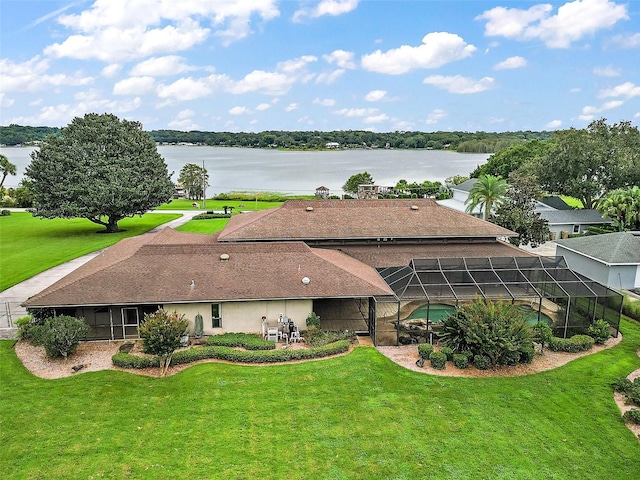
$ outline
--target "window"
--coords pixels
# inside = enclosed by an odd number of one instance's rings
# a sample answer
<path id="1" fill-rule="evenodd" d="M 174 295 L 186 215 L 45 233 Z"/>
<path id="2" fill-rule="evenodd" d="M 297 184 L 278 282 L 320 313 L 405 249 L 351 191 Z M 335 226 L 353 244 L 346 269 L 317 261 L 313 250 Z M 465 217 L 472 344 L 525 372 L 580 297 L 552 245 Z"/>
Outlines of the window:
<path id="1" fill-rule="evenodd" d="M 573 228 L 573 233 L 575 234 L 580 233 L 580 225 L 574 225 Z"/>
<path id="2" fill-rule="evenodd" d="M 221 323 L 221 305 L 218 303 L 216 303 L 211 305 L 212 319 L 212 328 L 220 328 L 222 327 Z"/>

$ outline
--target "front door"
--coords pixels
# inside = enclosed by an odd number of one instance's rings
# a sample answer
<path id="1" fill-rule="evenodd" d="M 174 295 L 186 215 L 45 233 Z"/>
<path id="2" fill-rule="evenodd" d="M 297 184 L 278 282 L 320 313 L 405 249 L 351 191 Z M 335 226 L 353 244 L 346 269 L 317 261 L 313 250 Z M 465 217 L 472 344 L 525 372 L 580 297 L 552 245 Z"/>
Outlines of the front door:
<path id="1" fill-rule="evenodd" d="M 139 320 L 138 309 L 134 307 L 126 307 L 122 309 L 122 319 L 123 337 L 124 339 L 131 338 L 139 338 Z"/>

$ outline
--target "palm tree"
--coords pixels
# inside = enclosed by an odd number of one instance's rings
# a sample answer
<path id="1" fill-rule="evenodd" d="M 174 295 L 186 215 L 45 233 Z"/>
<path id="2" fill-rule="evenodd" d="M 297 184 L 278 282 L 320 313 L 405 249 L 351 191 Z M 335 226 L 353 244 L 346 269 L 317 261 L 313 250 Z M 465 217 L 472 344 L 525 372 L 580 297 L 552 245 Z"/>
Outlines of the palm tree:
<path id="1" fill-rule="evenodd" d="M 501 178 L 490 175 L 481 175 L 478 180 L 471 189 L 465 204 L 469 204 L 465 210 L 470 213 L 479 205 L 484 207 L 484 220 L 488 221 L 493 206 L 501 204 L 504 200 L 509 187 L 506 181 Z"/>
<path id="2" fill-rule="evenodd" d="M 599 213 L 612 219 L 614 225 L 621 231 L 630 229 L 633 230 L 640 228 L 640 187 L 634 185 L 633 187 L 616 189 L 611 191 L 597 202 L 596 208 Z"/>
<path id="3" fill-rule="evenodd" d="M 9 162 L 9 161 L 5 155 L 0 154 L 0 173 L 2 173 L 2 178 L 0 181 L 0 189 L 1 189 L 7 176 L 10 174 L 12 175 L 16 175 L 17 169 L 15 165 Z"/>

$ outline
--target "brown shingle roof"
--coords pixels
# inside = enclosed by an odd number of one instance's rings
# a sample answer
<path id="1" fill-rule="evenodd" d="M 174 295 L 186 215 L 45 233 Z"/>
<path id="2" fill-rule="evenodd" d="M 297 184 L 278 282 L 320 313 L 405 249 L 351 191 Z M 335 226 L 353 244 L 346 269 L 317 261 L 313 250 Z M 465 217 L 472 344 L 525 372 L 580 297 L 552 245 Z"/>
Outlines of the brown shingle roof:
<path id="1" fill-rule="evenodd" d="M 305 240 L 346 240 L 392 238 L 418 239 L 433 238 L 495 238 L 501 236 L 514 236 L 513 232 L 488 222 L 473 217 L 467 214 L 439 205 L 431 199 L 394 199 L 392 200 L 291 200 L 276 208 L 257 212 L 246 213 L 232 217 L 218 239 L 222 242 L 244 241 Z"/>
<path id="2" fill-rule="evenodd" d="M 121 241 L 55 284 L 26 301 L 24 306 L 31 307 L 77 305 L 99 305 L 186 302 L 288 298 L 321 298 L 354 297 L 392 294 L 374 269 L 340 252 L 311 248 L 302 242 L 248 243 L 233 244 L 216 242 L 212 236 L 177 232 L 168 228 L 156 234 L 149 234 Z M 302 283 L 303 276 L 311 280 L 308 286 Z M 228 255 L 228 260 L 220 259 L 223 254 Z"/>

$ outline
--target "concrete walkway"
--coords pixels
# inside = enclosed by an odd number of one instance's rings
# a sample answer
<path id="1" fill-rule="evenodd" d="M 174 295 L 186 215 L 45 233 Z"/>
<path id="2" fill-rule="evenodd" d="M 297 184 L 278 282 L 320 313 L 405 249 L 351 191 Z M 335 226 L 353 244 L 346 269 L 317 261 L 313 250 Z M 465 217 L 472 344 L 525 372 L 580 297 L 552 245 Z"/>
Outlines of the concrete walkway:
<path id="1" fill-rule="evenodd" d="M 0 338 L 14 338 L 16 330 L 13 326 L 13 322 L 27 314 L 26 309 L 19 305 L 29 298 L 43 290 L 101 253 L 104 250 L 99 250 L 62 264 L 40 273 L 0 293 Z M 180 218 L 170 221 L 151 230 L 145 234 L 159 231 L 166 227 L 175 228 L 191 220 L 194 216 L 204 212 L 198 211 L 160 210 L 151 213 L 171 213 L 182 214 Z"/>

